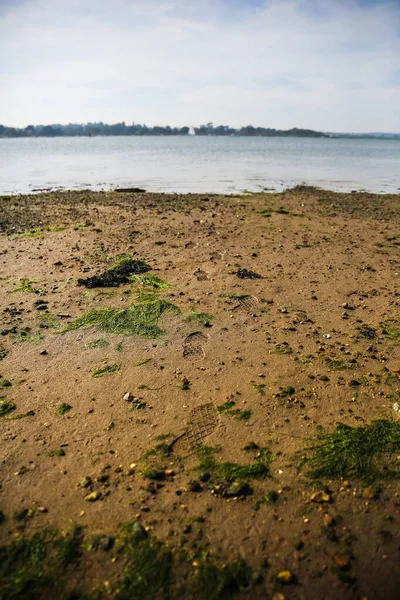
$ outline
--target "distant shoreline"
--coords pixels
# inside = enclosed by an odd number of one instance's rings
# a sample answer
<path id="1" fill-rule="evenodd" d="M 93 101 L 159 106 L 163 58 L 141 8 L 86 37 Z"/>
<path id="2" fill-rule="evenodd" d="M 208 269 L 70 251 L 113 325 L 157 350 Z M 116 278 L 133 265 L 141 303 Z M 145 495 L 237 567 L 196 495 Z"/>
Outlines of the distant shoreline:
<path id="1" fill-rule="evenodd" d="M 219 125 L 215 126 L 211 123 L 197 127 L 188 126 L 178 127 L 138 124 L 126 125 L 126 123 L 107 124 L 100 122 L 98 123 L 74 124 L 31 125 L 21 128 L 0 125 L 0 139 L 14 138 L 59 137 L 109 137 L 113 136 L 152 137 L 174 136 L 187 137 L 205 137 L 209 136 L 224 137 L 276 137 L 350 139 L 400 139 L 400 134 L 395 133 L 371 132 L 357 134 L 349 133 L 323 132 L 305 128 L 299 128 L 295 127 L 287 130 L 248 125 L 244 127 L 236 128 L 225 125 Z"/>
<path id="2" fill-rule="evenodd" d="M 353 140 L 371 140 L 400 141 L 400 134 L 386 135 L 371 135 L 365 134 L 353 135 L 343 134 L 303 135 L 283 134 L 269 135 L 231 134 L 227 135 L 219 134 L 197 134 L 193 135 L 187 134 L 153 134 L 99 134 L 91 135 L 87 134 L 69 135 L 62 134 L 50 135 L 0 135 L 0 140 L 19 139 L 42 139 L 65 138 L 104 138 L 119 137 L 124 138 L 128 137 L 143 138 L 163 137 L 196 138 L 213 137 L 246 138 L 279 138 L 302 139 L 330 139 Z"/>

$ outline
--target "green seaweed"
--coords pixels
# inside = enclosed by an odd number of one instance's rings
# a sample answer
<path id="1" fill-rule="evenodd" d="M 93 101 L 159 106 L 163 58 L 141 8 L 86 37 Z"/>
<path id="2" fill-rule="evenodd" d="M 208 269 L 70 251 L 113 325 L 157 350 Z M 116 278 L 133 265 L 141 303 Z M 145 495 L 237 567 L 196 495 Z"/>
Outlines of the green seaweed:
<path id="1" fill-rule="evenodd" d="M 351 364 L 342 359 L 336 359 L 328 357 L 324 357 L 324 361 L 328 368 L 334 371 L 340 371 L 348 369 L 354 368 L 358 366 L 356 362 Z"/>
<path id="2" fill-rule="evenodd" d="M 195 600 L 199 599 L 210 600 L 225 600 L 232 597 L 238 591 L 249 586 L 251 578 L 251 570 L 244 562 L 238 561 L 225 564 L 220 567 L 216 565 L 204 562 L 197 568 L 191 583 L 191 597 Z"/>
<path id="3" fill-rule="evenodd" d="M 289 385 L 282 388 L 280 388 L 280 390 L 276 395 L 277 398 L 285 398 L 289 396 L 293 396 L 295 393 L 295 389 L 294 387 Z"/>
<path id="4" fill-rule="evenodd" d="M 262 383 L 252 382 L 252 385 L 255 390 L 261 395 L 265 395 L 266 394 L 265 390 L 266 384 Z"/>
<path id="5" fill-rule="evenodd" d="M 57 415 L 63 415 L 67 412 L 72 409 L 72 406 L 67 403 L 64 402 L 60 404 L 56 412 Z"/>
<path id="6" fill-rule="evenodd" d="M 3 397 L 0 397 L 0 417 L 8 414 L 16 409 L 16 404 L 12 402 L 8 401 Z"/>
<path id="7" fill-rule="evenodd" d="M 257 501 L 256 505 L 256 509 L 260 509 L 258 508 L 263 504 L 273 504 L 278 500 L 279 494 L 276 490 L 269 490 L 259 499 Z"/>
<path id="8" fill-rule="evenodd" d="M 61 327 L 60 323 L 55 314 L 48 312 L 40 314 L 36 317 L 36 318 L 38 325 L 40 329 L 51 329 L 49 328 L 55 329 Z"/>
<path id="9" fill-rule="evenodd" d="M 192 309 L 192 311 L 190 315 L 185 318 L 186 323 L 187 322 L 191 322 L 195 321 L 200 323 L 206 326 L 207 325 L 212 322 L 215 318 L 212 314 L 208 313 L 200 312 L 195 311 L 197 310 Z"/>
<path id="10" fill-rule="evenodd" d="M 10 293 L 22 292 L 25 293 L 34 293 L 39 295 L 43 295 L 43 290 L 36 288 L 34 288 L 32 284 L 36 282 L 32 281 L 28 278 L 21 278 L 19 282 L 19 286 L 13 289 Z"/>
<path id="11" fill-rule="evenodd" d="M 352 427 L 339 422 L 334 432 L 321 434 L 316 437 L 312 445 L 308 447 L 304 462 L 308 465 L 309 469 L 308 475 L 313 478 L 328 478 L 333 479 L 344 478 L 348 479 L 353 478 L 369 482 L 382 478 L 398 477 L 400 473 L 399 461 L 391 460 L 394 454 L 400 452 L 400 423 L 387 420 L 376 420 L 369 425 L 358 427 Z"/>
<path id="12" fill-rule="evenodd" d="M 185 377 L 184 377 L 181 384 L 177 388 L 183 391 L 186 391 L 190 389 L 191 384 L 190 380 Z"/>
<path id="13" fill-rule="evenodd" d="M 119 333 L 127 335 L 136 335 L 147 338 L 155 338 L 160 336 L 164 332 L 159 328 L 158 324 L 164 313 L 169 312 L 176 314 L 180 314 L 180 309 L 170 302 L 158 298 L 153 294 L 145 300 L 142 295 L 139 302 L 133 304 L 126 309 L 119 309 L 107 308 L 90 311 L 67 326 L 60 333 L 76 330 L 82 327 L 96 326 L 101 330 L 107 333 Z"/>
<path id="14" fill-rule="evenodd" d="M 171 286 L 157 276 L 153 274 L 145 275 L 141 275 L 135 274 L 130 277 L 130 281 L 133 283 L 138 283 L 145 287 L 150 287 L 154 290 L 158 290 L 169 289 Z"/>
<path id="15" fill-rule="evenodd" d="M 95 368 L 93 372 L 92 377 L 97 378 L 101 377 L 108 373 L 114 373 L 119 374 L 121 365 L 117 363 L 112 363 L 114 364 L 104 366 L 104 367 Z"/>
<path id="16" fill-rule="evenodd" d="M 217 406 L 217 411 L 218 413 L 222 413 L 230 409 L 236 404 L 234 400 L 228 400 L 228 401 L 224 403 L 221 405 Z"/>
<path id="17" fill-rule="evenodd" d="M 57 232 L 62 231 L 66 229 L 66 226 L 62 225 L 57 225 L 59 226 L 54 225 L 56 226 L 49 226 L 34 228 L 26 232 L 19 234 L 18 233 L 19 237 L 23 237 L 34 238 L 41 237 L 44 233 L 49 232 Z"/>
<path id="18" fill-rule="evenodd" d="M 171 550 L 155 538 L 146 535 L 143 539 L 139 539 L 134 523 L 120 526 L 117 542 L 118 548 L 127 560 L 116 597 L 118 600 L 130 600 L 134 598 L 169 598 L 169 589 L 173 581 L 173 554 Z"/>
<path id="19" fill-rule="evenodd" d="M 154 439 L 161 442 L 164 441 L 169 438 L 174 438 L 176 437 L 175 434 L 171 433 L 166 433 L 168 434 L 161 434 L 157 435 Z"/>
<path id="20" fill-rule="evenodd" d="M 197 453 L 200 458 L 200 462 L 197 467 L 198 470 L 212 472 L 213 476 L 228 482 L 239 480 L 258 479 L 267 477 L 269 474 L 269 466 L 273 459 L 272 453 L 267 449 L 261 448 L 258 452 L 253 463 L 246 465 L 241 465 L 227 461 L 228 462 L 217 462 L 214 455 L 221 450 L 217 447 L 214 448 L 203 445 L 197 449 Z"/>
<path id="21" fill-rule="evenodd" d="M 251 416 L 251 411 L 249 410 L 233 409 L 235 410 L 230 410 L 226 413 L 231 416 L 232 416 L 238 420 L 249 420 Z"/>
<path id="22" fill-rule="evenodd" d="M 274 349 L 270 351 L 273 354 L 284 355 L 293 353 L 293 350 L 291 346 L 286 342 L 281 342 L 283 343 L 279 343 L 275 344 Z"/>
<path id="23" fill-rule="evenodd" d="M 138 400 L 138 401 L 133 402 L 130 406 L 129 410 L 131 411 L 138 410 L 146 408 L 147 404 L 146 402 Z"/>
<path id="24" fill-rule="evenodd" d="M 57 558 L 63 568 L 71 564 L 80 556 L 80 552 L 83 536 L 83 528 L 74 521 L 70 521 L 69 528 L 67 532 L 63 536 L 58 538 L 56 542 Z"/>
<path id="25" fill-rule="evenodd" d="M 49 451 L 49 456 L 53 457 L 56 456 L 60 457 L 65 455 L 66 454 L 63 448 L 60 448 L 56 449 Z"/>
<path id="26" fill-rule="evenodd" d="M 65 592 L 68 586 L 68 573 L 80 556 L 81 530 L 74 523 L 67 532 L 63 534 L 48 529 L 35 533 L 30 537 L 21 536 L 6 545 L 0 547 L 0 600 L 36 600 L 40 598 L 52 598 L 57 599 L 66 598 Z M 31 512 L 29 509 L 24 509 L 17 514 L 20 521 L 29 517 Z M 83 600 L 84 596 L 78 595 Z"/>
<path id="27" fill-rule="evenodd" d="M 101 339 L 96 339 L 90 341 L 85 344 L 85 349 L 89 349 L 104 348 L 109 346 L 109 342 L 107 340 Z"/>
<path id="28" fill-rule="evenodd" d="M 147 364 L 152 361 L 152 358 L 148 358 L 146 359 L 145 359 L 136 363 L 134 366 L 137 367 L 143 366 Z"/>
<path id="29" fill-rule="evenodd" d="M 18 420 L 26 417 L 35 416 L 35 412 L 32 410 L 30 410 L 25 413 L 22 413 L 18 415 L 12 417 L 8 417 L 5 419 L 10 420 Z"/>
<path id="30" fill-rule="evenodd" d="M 394 319 L 390 319 L 380 324 L 382 327 L 382 334 L 392 339 L 396 340 L 400 338 L 400 323 L 398 320 Z"/>
<path id="31" fill-rule="evenodd" d="M 171 453 L 171 445 L 166 443 L 167 442 L 162 441 L 153 448 L 146 451 L 141 455 L 140 460 L 146 461 L 150 457 L 155 456 L 163 459 L 168 457 Z"/>
<path id="32" fill-rule="evenodd" d="M 0 600 L 35 600 L 42 598 L 88 600 L 99 600 L 110 597 L 120 600 L 149 599 L 154 600 L 169 600 L 180 598 L 189 598 L 193 600 L 229 600 L 243 588 L 247 589 L 256 581 L 250 568 L 243 561 L 226 562 L 220 565 L 210 559 L 207 552 L 200 550 L 189 552 L 168 545 L 152 536 L 139 524 L 134 522 L 119 525 L 116 536 L 111 538 L 115 543 L 117 563 L 121 564 L 120 573 L 112 586 L 105 589 L 102 584 L 90 583 L 91 592 L 87 593 L 82 588 L 82 578 L 73 575 L 99 566 L 94 551 L 100 548 L 99 544 L 83 544 L 83 529 L 73 522 L 65 534 L 49 528 L 29 536 L 22 535 L 0 548 Z M 25 508 L 18 513 L 18 520 L 23 521 L 32 516 L 32 510 Z"/>
<path id="33" fill-rule="evenodd" d="M 41 337 L 39 333 L 32 333 L 31 328 L 29 327 L 25 327 L 18 331 L 16 335 L 16 339 L 20 342 L 26 342 L 35 343 L 43 339 L 42 336 Z"/>

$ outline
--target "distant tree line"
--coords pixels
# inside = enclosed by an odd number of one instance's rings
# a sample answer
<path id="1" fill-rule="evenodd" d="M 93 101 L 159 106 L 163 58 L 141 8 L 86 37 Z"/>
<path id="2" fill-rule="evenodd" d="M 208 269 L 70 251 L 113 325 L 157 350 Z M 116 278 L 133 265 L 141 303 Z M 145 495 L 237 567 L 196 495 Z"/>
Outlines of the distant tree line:
<path id="1" fill-rule="evenodd" d="M 59 124 L 47 125 L 29 125 L 24 128 L 17 128 L 0 125 L 0 138 L 43 137 L 78 136 L 180 136 L 194 133 L 199 136 L 260 136 L 273 137 L 277 136 L 296 137 L 327 137 L 326 134 L 308 129 L 293 128 L 289 130 L 283 130 L 260 127 L 250 125 L 236 129 L 225 125 L 215 126 L 211 123 L 192 128 L 188 127 L 155 126 L 151 127 L 143 124 L 136 124 L 128 125 L 124 122 L 113 124 L 99 123 L 75 124 L 63 125 Z"/>

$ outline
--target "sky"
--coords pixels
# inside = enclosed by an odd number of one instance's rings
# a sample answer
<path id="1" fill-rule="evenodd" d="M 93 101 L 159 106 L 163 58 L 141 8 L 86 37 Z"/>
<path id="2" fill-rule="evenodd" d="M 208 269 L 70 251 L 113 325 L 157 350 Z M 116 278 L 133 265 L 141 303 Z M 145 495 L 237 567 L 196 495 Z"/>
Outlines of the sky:
<path id="1" fill-rule="evenodd" d="M 195 126 L 209 122 L 237 127 L 249 125 L 287 129 L 293 127 L 342 132 L 400 132 L 400 0 L 0 0 L 0 124 L 20 127 L 35 124 L 103 121 L 184 126 Z"/>

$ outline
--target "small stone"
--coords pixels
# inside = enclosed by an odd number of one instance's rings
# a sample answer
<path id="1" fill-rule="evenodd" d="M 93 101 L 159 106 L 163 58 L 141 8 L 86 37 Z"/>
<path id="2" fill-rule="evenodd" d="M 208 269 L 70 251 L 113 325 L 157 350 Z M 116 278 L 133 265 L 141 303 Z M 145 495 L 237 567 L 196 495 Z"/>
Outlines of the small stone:
<path id="1" fill-rule="evenodd" d="M 375 497 L 375 493 L 373 489 L 369 487 L 368 487 L 364 489 L 363 493 L 363 497 L 369 499 L 374 499 Z"/>
<path id="2" fill-rule="evenodd" d="M 85 476 L 85 477 L 80 484 L 81 486 L 81 487 L 85 488 L 91 485 L 92 483 L 92 478 L 88 476 Z"/>
<path id="3" fill-rule="evenodd" d="M 272 600 L 285 600 L 285 596 L 281 593 L 275 593 L 273 597 L 272 596 Z"/>
<path id="4" fill-rule="evenodd" d="M 89 502 L 94 502 L 100 499 L 101 495 L 102 494 L 98 491 L 94 491 L 87 495 L 84 499 Z"/>
<path id="5" fill-rule="evenodd" d="M 321 490 L 321 491 L 314 493 L 310 498 L 311 502 L 322 503 L 331 502 L 332 499 L 330 495 Z"/>
<path id="6" fill-rule="evenodd" d="M 336 565 L 341 569 L 348 569 L 351 565 L 349 560 L 345 555 L 337 553 L 338 554 L 335 554 L 333 558 Z"/>
<path id="7" fill-rule="evenodd" d="M 333 525 L 334 521 L 333 517 L 327 513 L 325 513 L 323 518 L 324 524 L 324 525 L 328 527 Z"/>
<path id="8" fill-rule="evenodd" d="M 195 480 L 191 481 L 190 480 L 188 488 L 190 492 L 201 492 L 202 490 L 202 488 L 199 482 Z"/>
<path id="9" fill-rule="evenodd" d="M 37 508 L 38 512 L 43 513 L 47 513 L 48 511 L 48 509 L 46 507 L 42 506 L 38 506 Z"/>
<path id="10" fill-rule="evenodd" d="M 304 542 L 301 540 L 294 542 L 294 546 L 296 550 L 301 551 L 304 547 Z"/>
<path id="11" fill-rule="evenodd" d="M 191 525 L 187 525 L 183 527 L 182 531 L 184 534 L 188 534 L 191 533 L 192 529 L 192 526 Z"/>
<path id="12" fill-rule="evenodd" d="M 171 477 L 175 475 L 175 471 L 172 469 L 166 469 L 164 472 L 165 476 L 167 477 Z"/>
<path id="13" fill-rule="evenodd" d="M 123 397 L 124 402 L 125 401 L 132 402 L 134 400 L 134 396 L 129 392 L 126 392 Z"/>
<path id="14" fill-rule="evenodd" d="M 113 547 L 114 543 L 114 538 L 106 536 L 102 536 L 99 540 L 98 544 L 100 548 L 107 552 L 109 550 Z"/>
<path id="15" fill-rule="evenodd" d="M 249 442 L 249 444 L 248 442 L 244 448 L 244 450 L 248 451 L 257 450 L 259 449 L 259 445 L 252 441 Z"/>
<path id="16" fill-rule="evenodd" d="M 211 474 L 208 472 L 201 472 L 199 476 L 200 481 L 203 482 L 207 482 L 211 478 Z"/>
<path id="17" fill-rule="evenodd" d="M 140 523 L 136 522 L 133 524 L 132 533 L 135 539 L 142 539 L 147 538 L 148 534 L 145 528 Z"/>
<path id="18" fill-rule="evenodd" d="M 293 583 L 294 579 L 292 572 L 287 570 L 283 570 L 278 573 L 276 577 L 279 582 L 285 584 L 289 584 Z"/>
<path id="19" fill-rule="evenodd" d="M 227 496 L 232 497 L 239 496 L 245 494 L 249 491 L 249 487 L 247 483 L 245 483 L 238 481 L 234 481 L 229 487 L 226 492 Z"/>

